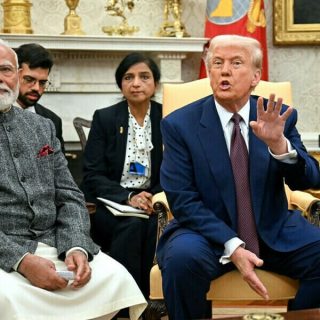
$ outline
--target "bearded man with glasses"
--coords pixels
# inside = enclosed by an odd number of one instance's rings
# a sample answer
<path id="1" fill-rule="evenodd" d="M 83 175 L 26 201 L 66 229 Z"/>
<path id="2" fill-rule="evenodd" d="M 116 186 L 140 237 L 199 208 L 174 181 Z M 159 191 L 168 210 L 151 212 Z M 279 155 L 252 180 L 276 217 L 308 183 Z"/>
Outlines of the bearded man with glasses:
<path id="1" fill-rule="evenodd" d="M 40 104 L 38 102 L 41 97 L 50 84 L 48 77 L 53 65 L 53 59 L 49 51 L 48 51 L 40 45 L 35 43 L 31 43 L 22 45 L 15 50 L 18 57 L 19 68 L 21 69 L 19 79 L 20 83 L 19 94 L 17 101 L 17 105 L 23 108 L 36 113 L 44 117 L 49 119 L 54 123 L 56 131 L 56 135 L 61 144 L 62 151 L 64 152 L 64 142 L 62 134 L 62 121 L 60 117 L 52 111 Z"/>

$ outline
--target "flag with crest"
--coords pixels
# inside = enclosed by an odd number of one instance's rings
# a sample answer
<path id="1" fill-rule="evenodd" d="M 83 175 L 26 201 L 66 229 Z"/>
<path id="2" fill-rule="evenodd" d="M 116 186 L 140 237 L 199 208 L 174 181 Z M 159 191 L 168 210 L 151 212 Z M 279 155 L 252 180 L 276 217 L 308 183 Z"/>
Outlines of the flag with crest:
<path id="1" fill-rule="evenodd" d="M 266 36 L 266 20 L 264 8 L 264 0 L 207 0 L 205 32 L 204 36 L 211 39 L 215 36 L 223 34 L 234 34 L 251 37 L 257 39 L 261 44 L 263 52 L 263 59 L 262 80 L 268 80 L 268 62 Z M 203 78 L 207 76 L 206 69 L 202 60 L 199 78 Z M 204 48 L 204 53 L 205 51 L 207 48 Z"/>

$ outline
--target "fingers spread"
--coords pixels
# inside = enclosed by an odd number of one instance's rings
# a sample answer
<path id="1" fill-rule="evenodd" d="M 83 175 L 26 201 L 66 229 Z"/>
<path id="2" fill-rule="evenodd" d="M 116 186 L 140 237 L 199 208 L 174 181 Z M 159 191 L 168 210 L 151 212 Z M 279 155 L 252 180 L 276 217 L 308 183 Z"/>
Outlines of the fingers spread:
<path id="1" fill-rule="evenodd" d="M 269 99 L 267 105 L 267 109 L 265 110 L 269 113 L 272 113 L 274 110 L 274 106 L 275 94 L 270 94 Z"/>
<path id="2" fill-rule="evenodd" d="M 257 117 L 260 118 L 263 114 L 265 112 L 264 110 L 263 101 L 263 97 L 259 97 L 257 101 Z"/>

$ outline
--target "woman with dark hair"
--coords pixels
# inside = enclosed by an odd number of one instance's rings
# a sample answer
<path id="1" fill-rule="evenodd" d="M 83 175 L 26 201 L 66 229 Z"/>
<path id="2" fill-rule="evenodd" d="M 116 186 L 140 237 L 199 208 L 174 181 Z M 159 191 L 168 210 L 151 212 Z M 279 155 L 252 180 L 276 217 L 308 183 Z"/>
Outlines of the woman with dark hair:
<path id="1" fill-rule="evenodd" d="M 162 117 L 162 105 L 152 100 L 160 80 L 160 72 L 158 67 L 152 59 L 140 53 L 131 53 L 121 61 L 115 73 L 116 82 L 124 97 L 124 100 L 112 106 L 101 109 L 95 111 L 84 154 L 84 173 L 83 188 L 87 201 L 94 201 L 97 205 L 97 210 L 92 219 L 92 236 L 95 242 L 101 246 L 103 252 L 107 252 L 115 259 L 124 265 L 133 276 L 146 298 L 149 296 L 149 273 L 152 266 L 156 243 L 157 219 L 153 211 L 151 199 L 153 194 L 161 191 L 159 176 L 160 166 L 162 159 L 162 142 L 160 130 L 160 121 Z M 123 204 L 142 209 L 149 215 L 149 219 L 134 217 L 116 217 L 103 204 L 96 200 L 97 196 Z M 132 170 L 133 166 L 139 170 Z"/>

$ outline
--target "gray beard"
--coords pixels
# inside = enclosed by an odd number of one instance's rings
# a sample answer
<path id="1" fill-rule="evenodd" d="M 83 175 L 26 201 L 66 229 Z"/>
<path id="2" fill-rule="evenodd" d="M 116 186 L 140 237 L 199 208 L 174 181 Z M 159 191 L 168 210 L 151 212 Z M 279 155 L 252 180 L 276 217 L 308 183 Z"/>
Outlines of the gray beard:
<path id="1" fill-rule="evenodd" d="M 19 88 L 18 83 L 16 87 L 14 90 L 13 90 L 6 88 L 6 89 L 10 91 L 2 95 L 0 95 L 0 112 L 6 111 L 12 104 L 14 104 L 18 96 L 19 92 Z"/>

